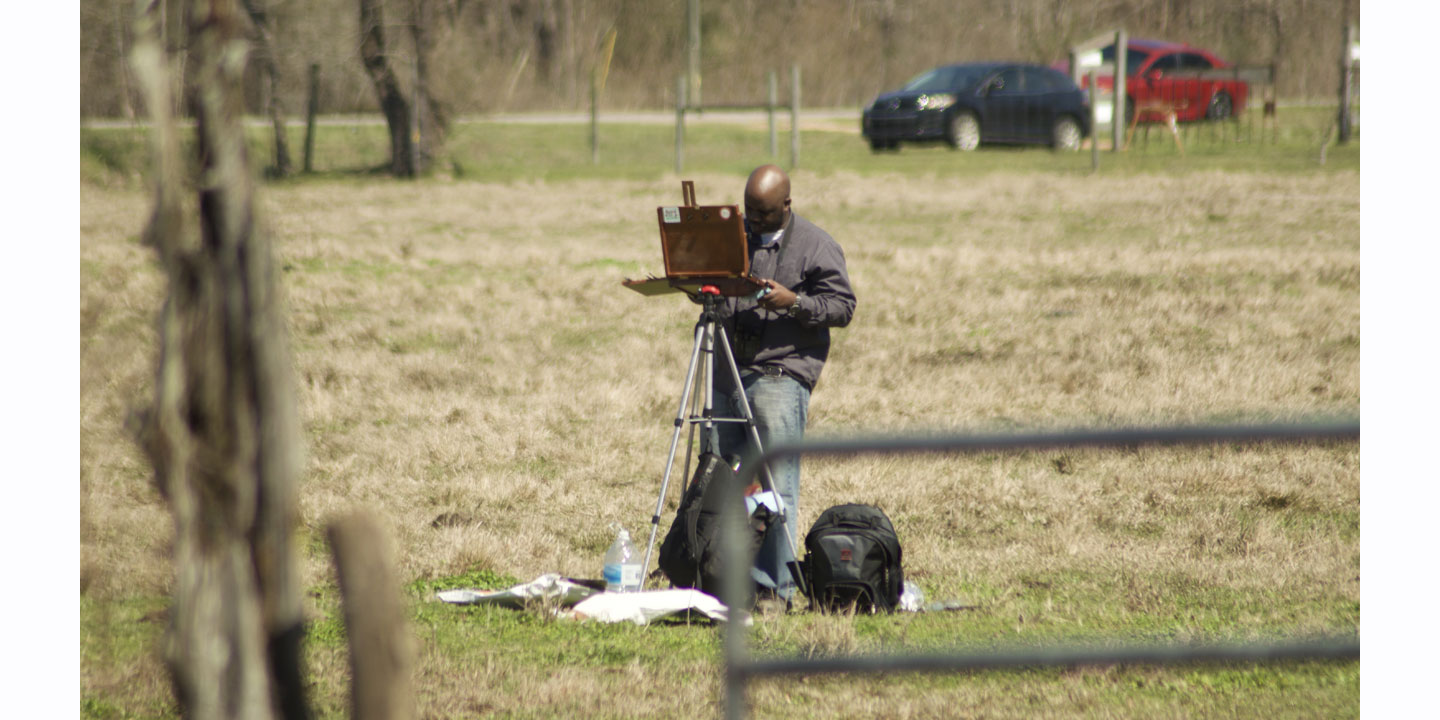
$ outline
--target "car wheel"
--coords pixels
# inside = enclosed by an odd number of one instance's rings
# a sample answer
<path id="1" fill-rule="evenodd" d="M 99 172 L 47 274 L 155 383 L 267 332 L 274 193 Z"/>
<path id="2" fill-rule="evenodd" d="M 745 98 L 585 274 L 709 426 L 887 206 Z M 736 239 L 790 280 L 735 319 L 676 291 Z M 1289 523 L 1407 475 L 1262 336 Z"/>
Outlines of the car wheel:
<path id="1" fill-rule="evenodd" d="M 1052 134 L 1052 147 L 1057 151 L 1076 151 L 1080 149 L 1082 140 L 1079 126 L 1075 119 L 1069 116 L 1063 116 L 1055 122 Z"/>
<path id="2" fill-rule="evenodd" d="M 1230 96 L 1224 91 L 1219 91 L 1211 98 L 1206 111 L 1206 118 L 1210 120 L 1222 120 L 1229 119 L 1233 112 L 1233 102 Z"/>
<path id="3" fill-rule="evenodd" d="M 957 112 L 951 116 L 947 128 L 946 139 L 952 148 L 968 152 L 976 149 L 980 143 L 980 127 L 977 119 L 973 113 L 967 112 Z"/>

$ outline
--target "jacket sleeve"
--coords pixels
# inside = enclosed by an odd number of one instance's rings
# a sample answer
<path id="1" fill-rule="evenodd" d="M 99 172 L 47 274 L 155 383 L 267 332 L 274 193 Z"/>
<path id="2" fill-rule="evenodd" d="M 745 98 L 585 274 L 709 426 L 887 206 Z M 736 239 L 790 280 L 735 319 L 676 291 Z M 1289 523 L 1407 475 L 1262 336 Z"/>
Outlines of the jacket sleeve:
<path id="1" fill-rule="evenodd" d="M 795 305 L 790 312 L 804 327 L 845 327 L 852 318 L 856 304 L 856 299 L 850 283 L 842 248 L 832 240 L 821 245 L 812 264 L 806 270 L 805 277 Z"/>

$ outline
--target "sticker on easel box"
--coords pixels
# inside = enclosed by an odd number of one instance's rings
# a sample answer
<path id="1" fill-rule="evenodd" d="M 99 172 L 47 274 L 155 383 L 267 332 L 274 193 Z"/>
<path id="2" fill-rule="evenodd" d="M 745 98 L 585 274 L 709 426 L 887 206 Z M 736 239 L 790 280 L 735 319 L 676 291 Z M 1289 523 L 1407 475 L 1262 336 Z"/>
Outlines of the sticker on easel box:
<path id="1" fill-rule="evenodd" d="M 664 207 L 662 209 L 664 222 L 669 223 L 676 223 L 680 222 L 680 215 L 678 207 Z"/>

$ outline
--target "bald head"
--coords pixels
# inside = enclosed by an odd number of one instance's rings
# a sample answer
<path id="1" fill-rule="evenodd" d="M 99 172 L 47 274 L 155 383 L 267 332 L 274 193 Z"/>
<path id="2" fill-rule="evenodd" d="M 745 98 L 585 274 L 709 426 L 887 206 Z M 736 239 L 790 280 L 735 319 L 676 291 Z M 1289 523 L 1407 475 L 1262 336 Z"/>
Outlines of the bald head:
<path id="1" fill-rule="evenodd" d="M 783 227 L 788 218 L 790 203 L 790 182 L 787 174 L 776 165 L 764 165 L 755 169 L 750 175 L 744 190 L 745 215 L 754 232 L 773 232 Z"/>

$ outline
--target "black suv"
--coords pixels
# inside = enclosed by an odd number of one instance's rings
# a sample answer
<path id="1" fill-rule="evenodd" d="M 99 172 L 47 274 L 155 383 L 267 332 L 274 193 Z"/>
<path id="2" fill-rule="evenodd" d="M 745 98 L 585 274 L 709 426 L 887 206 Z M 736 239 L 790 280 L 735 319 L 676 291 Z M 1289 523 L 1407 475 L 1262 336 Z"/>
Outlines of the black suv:
<path id="1" fill-rule="evenodd" d="M 976 149 L 981 142 L 1043 144 L 1062 150 L 1077 150 L 1090 132 L 1090 112 L 1086 96 L 1064 72 L 1032 64 L 990 62 L 949 65 L 929 70 L 906 83 L 901 89 L 882 94 L 862 113 L 862 134 L 874 151 L 897 149 L 901 142 L 943 141 L 958 149 L 968 151 Z"/>

